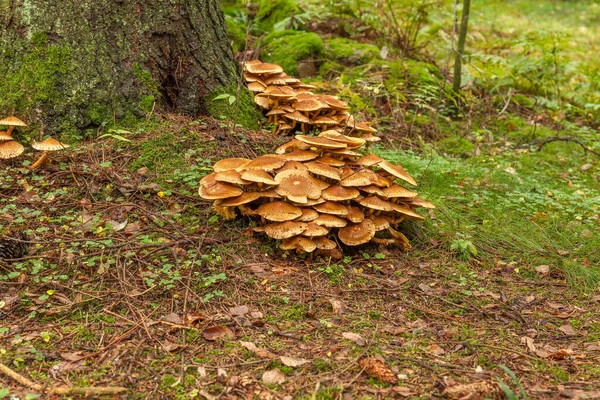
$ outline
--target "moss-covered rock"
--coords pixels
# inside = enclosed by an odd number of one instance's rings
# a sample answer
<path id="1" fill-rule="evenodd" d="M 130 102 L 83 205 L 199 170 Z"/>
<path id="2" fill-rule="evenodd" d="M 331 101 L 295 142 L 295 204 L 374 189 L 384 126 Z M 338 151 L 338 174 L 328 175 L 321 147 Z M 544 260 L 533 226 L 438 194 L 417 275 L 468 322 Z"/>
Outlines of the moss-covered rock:
<path id="1" fill-rule="evenodd" d="M 347 66 L 351 66 L 365 63 L 370 61 L 373 59 L 380 59 L 380 49 L 374 45 L 361 43 L 350 39 L 342 38 L 332 38 L 325 41 L 325 55 L 328 60 L 333 60 Z"/>
<path id="2" fill-rule="evenodd" d="M 259 29 L 266 32 L 273 30 L 275 24 L 287 18 L 291 17 L 293 13 L 297 13 L 301 11 L 294 0 L 261 0 L 258 11 L 256 15 L 255 20 L 258 24 Z"/>
<path id="3" fill-rule="evenodd" d="M 323 41 L 318 34 L 310 32 L 304 32 L 289 30 L 273 32 L 266 36 L 263 42 L 263 48 L 261 52 L 261 58 L 265 61 L 272 62 L 281 65 L 286 73 L 293 75 L 298 75 L 298 63 L 303 60 L 320 57 L 324 51 L 324 46 Z"/>

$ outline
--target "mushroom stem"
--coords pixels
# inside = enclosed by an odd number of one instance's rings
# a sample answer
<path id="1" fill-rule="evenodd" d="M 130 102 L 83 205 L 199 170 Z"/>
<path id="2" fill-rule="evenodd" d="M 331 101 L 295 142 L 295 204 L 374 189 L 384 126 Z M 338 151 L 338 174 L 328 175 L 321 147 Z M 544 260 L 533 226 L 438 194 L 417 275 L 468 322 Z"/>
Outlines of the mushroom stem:
<path id="1" fill-rule="evenodd" d="M 31 170 L 33 170 L 37 168 L 43 164 L 46 160 L 48 158 L 49 152 L 50 151 L 44 151 L 41 155 L 30 167 Z"/>
<path id="2" fill-rule="evenodd" d="M 12 136 L 12 132 L 14 128 L 15 127 L 11 125 L 11 126 L 8 127 L 7 134 L 11 136 Z"/>

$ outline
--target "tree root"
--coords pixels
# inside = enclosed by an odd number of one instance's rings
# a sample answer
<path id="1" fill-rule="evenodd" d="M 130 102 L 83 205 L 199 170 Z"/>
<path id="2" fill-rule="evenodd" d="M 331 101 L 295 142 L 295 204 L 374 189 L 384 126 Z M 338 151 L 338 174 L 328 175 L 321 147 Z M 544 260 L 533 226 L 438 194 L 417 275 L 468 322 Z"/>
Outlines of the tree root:
<path id="1" fill-rule="evenodd" d="M 6 375 L 27 388 L 32 389 L 36 391 L 59 395 L 112 395 L 125 392 L 127 389 L 123 387 L 45 387 L 32 381 L 9 368 L 0 362 L 0 372 Z"/>
<path id="2" fill-rule="evenodd" d="M 600 152 L 595 151 L 584 144 L 580 139 L 573 137 L 567 136 L 562 137 L 552 137 L 532 142 L 531 144 L 538 146 L 538 151 L 541 151 L 544 146 L 549 143 L 560 141 L 567 142 L 572 142 L 577 144 L 582 147 L 585 153 L 591 153 L 597 156 L 600 156 Z"/>

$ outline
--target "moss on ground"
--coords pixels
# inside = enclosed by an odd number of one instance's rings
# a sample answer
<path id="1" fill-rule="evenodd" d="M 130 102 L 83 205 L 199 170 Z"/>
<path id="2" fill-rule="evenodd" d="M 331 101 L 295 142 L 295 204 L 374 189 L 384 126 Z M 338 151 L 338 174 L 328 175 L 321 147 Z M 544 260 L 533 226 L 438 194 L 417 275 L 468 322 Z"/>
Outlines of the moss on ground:
<path id="1" fill-rule="evenodd" d="M 336 37 L 336 38 L 327 39 L 325 43 L 325 54 L 328 60 L 333 60 L 347 66 L 362 64 L 370 61 L 373 59 L 380 59 L 380 50 L 376 45 L 362 43 L 349 39 Z"/>
<path id="2" fill-rule="evenodd" d="M 236 123 L 246 128 L 253 129 L 258 129 L 261 115 L 254 102 L 252 94 L 246 88 L 242 88 L 238 93 L 237 87 L 232 86 L 231 88 L 219 87 L 213 91 L 209 97 L 208 105 L 209 113 L 216 118 L 226 119 L 230 119 Z M 216 98 L 222 95 L 229 95 L 234 97 L 236 101 L 230 102 L 229 97 L 221 98 Z"/>
<path id="3" fill-rule="evenodd" d="M 255 19 L 258 23 L 259 29 L 266 32 L 272 30 L 275 24 L 289 17 L 294 13 L 298 13 L 300 10 L 298 6 L 294 0 L 261 0 Z"/>
<path id="4" fill-rule="evenodd" d="M 314 57 L 318 57 L 322 55 L 324 51 L 324 46 L 323 41 L 317 34 L 310 32 L 302 32 L 290 30 L 272 32 L 266 36 L 263 43 L 264 45 L 261 55 L 263 60 L 281 65 L 286 72 L 291 75 L 297 75 L 298 71 L 298 62 Z"/>

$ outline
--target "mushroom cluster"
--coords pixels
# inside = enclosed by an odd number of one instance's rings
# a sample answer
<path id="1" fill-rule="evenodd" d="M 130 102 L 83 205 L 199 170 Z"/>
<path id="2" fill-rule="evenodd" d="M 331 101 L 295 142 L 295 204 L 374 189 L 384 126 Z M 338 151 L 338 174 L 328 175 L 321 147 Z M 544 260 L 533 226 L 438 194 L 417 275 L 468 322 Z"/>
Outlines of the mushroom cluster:
<path id="1" fill-rule="evenodd" d="M 15 116 L 11 116 L 0 120 L 0 126 L 8 126 L 8 131 L 0 131 L 0 159 L 8 159 L 17 157 L 24 152 L 24 146 L 14 140 L 12 133 L 15 127 L 20 126 L 27 126 L 27 124 Z M 32 147 L 43 152 L 40 156 L 29 168 L 33 169 L 37 168 L 47 160 L 49 152 L 61 150 L 70 146 L 60 142 L 53 138 L 48 138 L 40 142 L 33 142 Z"/>
<path id="2" fill-rule="evenodd" d="M 6 126 L 8 127 L 7 131 L 0 131 L 0 159 L 8 159 L 17 157 L 24 152 L 24 146 L 19 143 L 12 138 L 12 133 L 15 127 L 20 126 L 27 126 L 25 122 L 14 116 L 10 116 L 0 120 L 0 126 Z"/>
<path id="3" fill-rule="evenodd" d="M 293 132 L 299 130 L 306 134 L 315 129 L 322 131 L 331 130 L 352 136 L 359 136 L 369 142 L 375 142 L 381 139 L 373 135 L 378 131 L 365 122 L 356 122 L 353 116 L 348 112 L 350 108 L 347 103 L 334 96 L 315 94 L 311 91 L 317 87 L 304 83 L 296 78 L 288 76 L 279 65 L 253 60 L 244 64 L 244 76 L 247 82 L 249 90 L 255 93 L 254 99 L 256 104 L 265 109 L 268 122 L 276 125 L 274 134 Z"/>
<path id="4" fill-rule="evenodd" d="M 333 250 L 341 243 L 348 246 L 355 246 L 370 242 L 385 245 L 397 245 L 404 250 L 411 249 L 408 239 L 395 228 L 404 219 L 423 220 L 422 216 L 413 210 L 418 207 L 433 208 L 432 204 L 419 198 L 415 192 L 395 183 L 396 179 L 416 186 L 414 179 L 399 165 L 394 165 L 373 154 L 364 156 L 356 151 L 367 142 L 362 138 L 347 136 L 333 130 L 326 130 L 317 136 L 297 135 L 290 141 L 277 148 L 274 154 L 266 154 L 253 160 L 244 158 L 231 158 L 218 161 L 213 168 L 214 172 L 201 179 L 199 193 L 202 198 L 213 201 L 214 210 L 225 219 L 234 219 L 238 214 L 258 219 L 255 231 L 263 232 L 272 239 L 281 240 L 280 249 L 310 253 L 316 250 Z"/>

